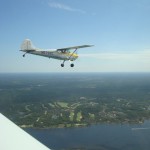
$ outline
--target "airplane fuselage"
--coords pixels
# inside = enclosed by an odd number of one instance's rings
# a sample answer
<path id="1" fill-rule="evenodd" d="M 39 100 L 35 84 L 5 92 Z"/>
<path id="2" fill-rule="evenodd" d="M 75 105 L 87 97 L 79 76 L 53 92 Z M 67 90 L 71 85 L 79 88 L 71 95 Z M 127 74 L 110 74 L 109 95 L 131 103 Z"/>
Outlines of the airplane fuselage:
<path id="1" fill-rule="evenodd" d="M 78 57 L 78 55 L 74 53 L 67 52 L 53 51 L 30 51 L 30 52 L 25 50 L 21 50 L 29 54 L 37 55 L 45 57 L 57 59 L 62 60 L 68 60 L 73 61 L 77 59 Z"/>

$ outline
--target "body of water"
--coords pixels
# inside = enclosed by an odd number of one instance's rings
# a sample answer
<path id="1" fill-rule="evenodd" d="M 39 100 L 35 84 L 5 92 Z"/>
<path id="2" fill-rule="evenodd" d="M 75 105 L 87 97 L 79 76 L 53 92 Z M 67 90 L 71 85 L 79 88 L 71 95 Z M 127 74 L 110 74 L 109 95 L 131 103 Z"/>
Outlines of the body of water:
<path id="1" fill-rule="evenodd" d="M 49 129 L 26 129 L 26 131 L 36 138 L 51 149 L 60 150 L 68 150 L 72 149 L 77 150 L 108 150 L 149 150 L 150 148 L 150 121 L 146 121 L 144 124 L 140 125 L 125 125 L 111 124 L 93 125 L 88 127 L 78 128 L 71 128 Z"/>

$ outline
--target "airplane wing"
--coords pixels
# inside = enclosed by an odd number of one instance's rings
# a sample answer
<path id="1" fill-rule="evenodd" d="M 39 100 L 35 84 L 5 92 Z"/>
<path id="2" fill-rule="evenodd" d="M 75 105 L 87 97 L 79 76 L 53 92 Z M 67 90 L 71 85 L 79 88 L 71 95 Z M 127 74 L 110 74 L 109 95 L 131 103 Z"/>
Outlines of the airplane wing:
<path id="1" fill-rule="evenodd" d="M 24 130 L 20 128 L 11 121 L 4 116 L 0 113 L 0 150 L 51 150 L 45 146 L 30 135 L 24 131 Z"/>
<path id="2" fill-rule="evenodd" d="M 82 46 L 77 46 L 64 48 L 57 49 L 57 51 L 67 51 L 76 49 L 90 47 L 95 45 L 80 45 Z"/>

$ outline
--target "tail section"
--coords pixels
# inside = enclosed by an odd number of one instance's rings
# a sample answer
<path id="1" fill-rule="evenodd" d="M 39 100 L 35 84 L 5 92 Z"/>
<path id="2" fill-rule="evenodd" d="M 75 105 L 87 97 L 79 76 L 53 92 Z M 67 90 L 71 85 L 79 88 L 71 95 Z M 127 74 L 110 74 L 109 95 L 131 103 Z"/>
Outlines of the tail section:
<path id="1" fill-rule="evenodd" d="M 33 51 L 37 49 L 33 46 L 33 45 L 30 39 L 25 39 L 21 45 L 21 51 Z"/>

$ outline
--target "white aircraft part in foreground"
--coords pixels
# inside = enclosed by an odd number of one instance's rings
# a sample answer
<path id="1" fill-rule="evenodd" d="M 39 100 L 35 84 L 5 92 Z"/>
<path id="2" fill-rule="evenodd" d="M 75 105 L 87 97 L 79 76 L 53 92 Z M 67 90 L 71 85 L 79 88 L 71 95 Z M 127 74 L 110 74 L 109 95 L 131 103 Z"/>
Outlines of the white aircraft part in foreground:
<path id="1" fill-rule="evenodd" d="M 25 52 L 25 55 L 24 53 L 23 56 L 24 58 L 26 53 L 31 54 L 42 56 L 55 59 L 62 60 L 63 60 L 63 64 L 62 62 L 61 67 L 65 67 L 64 66 L 65 61 L 71 61 L 69 62 L 75 61 L 78 57 L 77 52 L 76 54 L 77 49 L 81 48 L 90 47 L 94 45 L 85 45 L 70 47 L 57 49 L 49 50 L 42 50 L 34 47 L 32 44 L 31 40 L 27 39 L 25 39 L 22 44 L 21 46 L 21 50 L 19 50 Z M 74 65 L 75 64 L 71 63 L 70 67 L 74 67 Z M 70 50 L 73 50 L 73 52 L 70 52 Z"/>
<path id="2" fill-rule="evenodd" d="M 0 113 L 0 150 L 51 150 L 45 146 L 30 135 L 24 131 L 24 130 L 20 128 L 11 121 L 4 116 Z"/>

